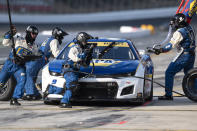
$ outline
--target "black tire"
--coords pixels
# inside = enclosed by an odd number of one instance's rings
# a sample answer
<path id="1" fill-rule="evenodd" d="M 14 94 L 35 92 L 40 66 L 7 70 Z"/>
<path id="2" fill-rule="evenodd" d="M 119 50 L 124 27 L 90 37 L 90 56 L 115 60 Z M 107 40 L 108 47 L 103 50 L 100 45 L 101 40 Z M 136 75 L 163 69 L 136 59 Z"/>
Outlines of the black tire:
<path id="1" fill-rule="evenodd" d="M 154 82 L 153 73 L 152 75 L 151 88 L 150 96 L 145 100 L 148 101 L 152 101 L 153 99 L 153 80 Z"/>
<path id="2" fill-rule="evenodd" d="M 184 76 L 182 84 L 182 87 L 186 97 L 187 97 L 191 100 L 195 102 L 197 102 L 197 87 L 195 87 L 195 80 L 197 80 L 197 68 L 194 68 L 190 70 L 189 69 L 188 73 Z"/>
<path id="3" fill-rule="evenodd" d="M 5 101 L 10 100 L 12 96 L 16 85 L 16 81 L 14 77 L 11 77 L 5 85 L 4 87 L 0 88 L 0 101 Z M 0 65 L 0 71 L 1 69 L 3 66 L 4 65 Z"/>
<path id="4" fill-rule="evenodd" d="M 146 101 L 146 100 L 145 96 L 146 98 L 145 93 L 145 87 L 146 79 L 145 81 L 146 77 L 144 73 L 144 79 L 145 77 L 143 85 L 143 93 L 141 98 L 138 98 L 138 102 L 137 100 L 136 105 L 143 105 Z"/>

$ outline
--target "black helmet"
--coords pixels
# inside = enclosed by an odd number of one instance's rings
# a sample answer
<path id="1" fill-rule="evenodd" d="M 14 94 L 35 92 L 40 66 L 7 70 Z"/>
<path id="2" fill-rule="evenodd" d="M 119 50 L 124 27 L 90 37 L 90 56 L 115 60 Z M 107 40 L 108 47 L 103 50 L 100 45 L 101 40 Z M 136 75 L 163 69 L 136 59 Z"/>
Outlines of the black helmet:
<path id="1" fill-rule="evenodd" d="M 31 25 L 26 28 L 26 33 L 29 33 L 38 34 L 39 32 L 37 27 Z"/>
<path id="2" fill-rule="evenodd" d="M 59 27 L 55 27 L 52 31 L 52 36 L 54 36 L 58 41 L 61 41 L 62 40 L 64 36 L 68 35 L 68 33 L 64 31 L 60 28 Z M 60 43 L 61 43 L 62 42 L 60 42 Z"/>
<path id="3" fill-rule="evenodd" d="M 36 35 L 37 36 L 39 32 L 37 27 L 31 25 L 27 27 L 26 30 L 26 37 L 25 37 L 28 44 L 33 44 L 33 42 L 34 42 L 36 37 L 34 38 L 32 38 L 31 33 Z"/>
<path id="4" fill-rule="evenodd" d="M 185 15 L 181 13 L 179 13 L 175 15 L 172 20 L 172 24 L 176 27 L 175 28 L 179 29 L 177 28 L 185 27 L 187 24 L 187 20 Z"/>
<path id="5" fill-rule="evenodd" d="M 83 44 L 84 47 L 84 43 L 85 45 L 88 39 L 93 39 L 93 37 L 85 32 L 81 32 L 77 34 L 76 39 L 79 44 Z"/>

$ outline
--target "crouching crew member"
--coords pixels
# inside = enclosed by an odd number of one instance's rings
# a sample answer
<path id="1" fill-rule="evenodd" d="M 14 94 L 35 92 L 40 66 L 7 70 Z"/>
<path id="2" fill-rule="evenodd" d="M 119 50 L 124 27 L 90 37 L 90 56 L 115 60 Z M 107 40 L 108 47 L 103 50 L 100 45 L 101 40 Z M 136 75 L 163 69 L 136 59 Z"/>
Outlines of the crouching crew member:
<path id="1" fill-rule="evenodd" d="M 66 81 L 66 89 L 63 97 L 61 100 L 60 107 L 63 108 L 72 108 L 70 101 L 70 99 L 77 89 L 77 85 L 79 76 L 79 73 L 78 72 L 81 65 L 83 66 L 87 66 L 90 64 L 90 60 L 93 58 L 86 58 L 89 57 L 89 53 L 88 53 L 86 49 L 87 47 L 87 41 L 88 39 L 92 39 L 94 38 L 90 35 L 84 32 L 80 32 L 76 37 L 76 41 L 74 45 L 70 48 L 68 55 L 68 62 L 69 68 L 65 70 L 69 70 L 70 71 L 65 71 L 64 77 Z M 94 49 L 92 48 L 94 47 L 90 47 L 90 50 Z M 90 56 L 91 57 L 91 54 Z"/>

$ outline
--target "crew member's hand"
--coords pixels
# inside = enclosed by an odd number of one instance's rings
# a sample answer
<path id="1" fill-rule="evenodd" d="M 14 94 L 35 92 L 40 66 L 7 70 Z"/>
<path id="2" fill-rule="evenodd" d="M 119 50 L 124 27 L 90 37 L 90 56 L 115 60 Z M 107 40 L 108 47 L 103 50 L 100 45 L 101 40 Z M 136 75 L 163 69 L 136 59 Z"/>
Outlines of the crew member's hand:
<path id="1" fill-rule="evenodd" d="M 159 44 L 155 44 L 153 47 L 154 52 L 157 56 L 158 55 L 163 52 L 162 49 L 161 45 Z"/>
<path id="2" fill-rule="evenodd" d="M 15 26 L 13 25 L 12 24 L 11 28 L 13 35 L 14 36 L 17 32 L 17 30 Z"/>
<path id="3" fill-rule="evenodd" d="M 162 53 L 162 49 L 154 49 L 154 53 L 157 55 L 160 55 L 158 54 Z"/>

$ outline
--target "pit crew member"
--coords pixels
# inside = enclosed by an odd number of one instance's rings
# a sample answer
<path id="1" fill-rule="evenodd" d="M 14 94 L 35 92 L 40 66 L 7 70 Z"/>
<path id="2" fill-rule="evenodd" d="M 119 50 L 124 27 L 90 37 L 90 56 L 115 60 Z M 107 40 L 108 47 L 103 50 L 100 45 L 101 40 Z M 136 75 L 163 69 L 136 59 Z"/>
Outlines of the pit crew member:
<path id="1" fill-rule="evenodd" d="M 28 61 L 40 58 L 41 55 L 38 53 L 38 49 L 34 42 L 38 34 L 38 30 L 37 27 L 31 25 L 26 28 L 26 34 L 25 38 L 19 36 L 15 36 L 13 39 L 15 44 L 13 48 L 15 48 L 15 50 L 13 49 L 10 53 L 8 59 L 6 60 L 0 73 L 0 87 L 3 87 L 8 80 L 11 76 L 14 76 L 17 82 L 14 92 L 14 93 L 10 101 L 10 105 L 14 105 L 18 106 L 21 105 L 18 101 L 17 99 L 21 98 L 23 96 L 24 92 L 24 87 L 26 79 L 25 68 L 25 63 Z M 12 33 L 14 37 L 15 33 L 16 35 L 16 29 L 13 25 L 12 30 L 13 33 L 10 32 L 12 31 L 10 31 L 5 34 L 4 39 L 2 43 L 5 46 L 10 46 L 12 45 L 11 38 Z"/>
<path id="2" fill-rule="evenodd" d="M 66 89 L 63 97 L 61 100 L 60 104 L 60 108 L 72 108 L 72 106 L 70 102 L 70 99 L 75 92 L 76 94 L 78 80 L 79 74 L 78 72 L 81 65 L 84 66 L 84 65 L 87 66 L 89 65 L 89 62 L 91 58 L 90 59 L 86 59 L 88 55 L 87 51 L 86 53 L 87 45 L 87 40 L 93 38 L 92 36 L 84 32 L 81 32 L 77 34 L 76 38 L 76 42 L 70 49 L 68 55 L 68 64 L 70 67 L 65 70 L 64 78 L 66 79 Z M 84 64 L 85 62 L 86 64 L 86 65 Z M 70 71 L 67 71 L 68 70 Z"/>
<path id="3" fill-rule="evenodd" d="M 64 37 L 65 36 L 69 34 L 67 33 L 62 29 L 58 27 L 54 27 L 52 31 L 52 36 L 51 36 L 44 41 L 41 45 L 40 50 L 41 53 L 42 51 L 43 57 L 35 61 L 31 61 L 26 63 L 26 73 L 27 79 L 25 84 L 26 96 L 23 97 L 24 100 L 38 100 L 42 98 L 42 97 L 35 85 L 35 82 L 39 71 L 42 67 L 48 63 L 48 59 L 53 55 L 56 58 L 60 51 L 59 47 L 61 44 Z"/>
<path id="4" fill-rule="evenodd" d="M 187 19 L 185 15 L 181 13 L 179 13 L 175 15 L 172 21 L 173 26 L 177 29 L 176 30 L 173 35 L 169 43 L 162 47 L 161 48 L 155 49 L 157 55 L 161 53 L 164 53 L 169 51 L 173 48 L 177 48 L 177 55 L 174 60 L 170 63 L 165 73 L 165 95 L 158 98 L 160 100 L 173 100 L 173 97 L 172 92 L 174 80 L 174 76 L 183 69 L 185 74 L 192 68 L 193 68 L 195 59 L 195 46 L 196 48 L 195 41 L 195 36 L 194 31 L 191 26 L 187 23 Z"/>

